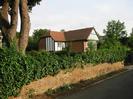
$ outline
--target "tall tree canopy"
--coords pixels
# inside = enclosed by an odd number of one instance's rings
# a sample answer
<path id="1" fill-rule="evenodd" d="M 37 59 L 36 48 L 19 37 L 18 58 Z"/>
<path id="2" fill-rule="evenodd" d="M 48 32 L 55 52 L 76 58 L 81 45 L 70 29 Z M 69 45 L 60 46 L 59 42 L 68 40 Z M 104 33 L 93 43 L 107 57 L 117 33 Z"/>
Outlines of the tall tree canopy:
<path id="1" fill-rule="evenodd" d="M 27 47 L 27 51 L 36 50 L 38 50 L 38 45 L 40 38 L 44 35 L 49 33 L 51 31 L 47 29 L 36 29 L 38 30 L 34 30 L 33 35 L 30 37 L 29 38 L 28 46 Z"/>
<path id="2" fill-rule="evenodd" d="M 40 2 L 43 0 L 28 0 L 28 4 L 29 10 L 32 10 L 33 7 L 37 5 L 40 5 Z"/>
<path id="3" fill-rule="evenodd" d="M 41 0 L 0 0 L 0 4 L 2 7 L 0 13 L 1 30 L 5 41 L 6 41 L 6 44 L 9 48 L 14 41 L 17 43 L 17 47 L 18 51 L 22 51 L 20 52 L 24 53 L 28 43 L 28 39 L 30 28 L 30 22 L 29 11 L 31 11 L 33 7 L 37 5 L 38 4 L 40 4 Z M 19 10 L 21 22 L 20 36 L 19 39 L 16 40 L 16 31 L 18 24 L 18 10 Z M 10 17 L 10 22 L 9 20 Z"/>
<path id="4" fill-rule="evenodd" d="M 103 32 L 105 33 L 105 40 L 103 44 L 102 43 L 102 47 L 106 48 L 115 47 L 119 46 L 120 44 L 120 39 L 127 36 L 127 34 L 125 28 L 124 22 L 120 22 L 118 19 L 118 21 L 114 20 L 110 21 L 109 21 L 107 25 L 107 26 L 106 30 L 105 28 Z"/>
<path id="5" fill-rule="evenodd" d="M 114 40 L 118 40 L 122 37 L 126 36 L 128 34 L 126 34 L 124 22 L 120 22 L 118 19 L 118 21 L 112 20 L 113 21 L 109 21 L 107 27 L 107 29 L 104 29 L 104 32 L 107 38 L 110 39 Z"/>

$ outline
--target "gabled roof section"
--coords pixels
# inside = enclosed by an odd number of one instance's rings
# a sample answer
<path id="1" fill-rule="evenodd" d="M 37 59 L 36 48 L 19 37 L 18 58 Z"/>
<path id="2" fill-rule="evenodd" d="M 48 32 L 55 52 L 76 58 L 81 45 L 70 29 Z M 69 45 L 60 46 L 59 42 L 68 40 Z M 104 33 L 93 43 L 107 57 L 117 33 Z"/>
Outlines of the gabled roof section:
<path id="1" fill-rule="evenodd" d="M 92 27 L 88 28 L 87 28 L 75 30 L 65 32 L 65 35 L 66 41 L 72 41 L 83 40 L 87 40 L 89 35 L 90 35 L 92 31 L 94 28 Z"/>
<path id="2" fill-rule="evenodd" d="M 46 35 L 43 35 L 43 37 L 48 37 L 48 36 L 53 38 L 53 40 L 60 42 L 74 41 L 87 40 L 93 29 L 95 32 L 96 32 L 94 28 L 95 27 L 89 27 L 91 28 L 86 28 L 82 29 L 74 30 L 64 32 L 50 31 L 51 32 Z"/>
<path id="3" fill-rule="evenodd" d="M 64 32 L 60 32 L 52 31 L 51 30 L 50 35 L 53 39 L 55 41 L 66 41 L 65 37 Z"/>

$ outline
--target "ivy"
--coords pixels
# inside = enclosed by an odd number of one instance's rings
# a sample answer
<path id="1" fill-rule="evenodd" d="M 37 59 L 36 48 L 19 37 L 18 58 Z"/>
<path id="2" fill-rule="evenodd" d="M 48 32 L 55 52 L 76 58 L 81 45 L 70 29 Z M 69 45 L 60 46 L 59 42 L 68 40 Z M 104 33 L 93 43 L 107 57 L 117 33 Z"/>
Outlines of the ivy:
<path id="1" fill-rule="evenodd" d="M 25 55 L 25 56 L 15 50 L 15 48 L 11 48 L 7 49 L 0 49 L 0 99 L 7 99 L 7 97 L 11 96 L 15 96 L 19 95 L 21 89 L 23 85 L 25 85 L 31 82 L 31 81 L 39 79 L 48 75 L 52 75 L 52 76 L 58 73 L 60 70 L 74 68 L 78 66 L 82 66 L 81 67 L 85 64 L 91 64 L 108 63 L 112 63 L 125 60 L 126 55 L 126 51 L 128 51 L 124 48 L 114 49 L 102 49 L 95 51 L 87 51 L 89 52 L 74 54 L 76 53 L 58 53 L 42 51 L 39 52 L 35 51 L 30 52 Z"/>

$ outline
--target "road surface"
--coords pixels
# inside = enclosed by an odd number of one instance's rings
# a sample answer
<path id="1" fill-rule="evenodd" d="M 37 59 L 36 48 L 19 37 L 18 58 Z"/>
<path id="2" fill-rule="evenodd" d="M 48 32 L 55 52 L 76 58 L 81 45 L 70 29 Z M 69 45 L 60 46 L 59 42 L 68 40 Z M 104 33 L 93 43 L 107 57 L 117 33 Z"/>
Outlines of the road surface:
<path id="1" fill-rule="evenodd" d="M 106 80 L 98 84 L 97 84 L 94 86 L 89 87 L 81 90 L 75 93 L 69 95 L 57 97 L 56 99 L 133 99 L 133 70 L 123 73 L 122 74 L 111 79 Z"/>

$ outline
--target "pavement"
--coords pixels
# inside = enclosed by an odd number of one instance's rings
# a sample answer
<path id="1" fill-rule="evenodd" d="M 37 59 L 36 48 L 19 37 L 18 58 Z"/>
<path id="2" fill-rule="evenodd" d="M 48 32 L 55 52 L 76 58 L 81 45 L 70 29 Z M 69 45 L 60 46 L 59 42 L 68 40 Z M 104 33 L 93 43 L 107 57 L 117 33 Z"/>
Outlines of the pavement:
<path id="1" fill-rule="evenodd" d="M 69 94 L 62 96 L 57 97 L 56 99 L 133 99 L 133 66 L 128 66 L 124 68 L 128 70 L 124 72 L 119 74 L 118 75 L 111 78 L 112 79 L 103 80 L 102 82 L 98 83 L 93 86 L 87 87 L 78 91 L 75 93 Z"/>
<path id="2" fill-rule="evenodd" d="M 133 65 L 129 65 L 131 66 L 125 66 L 124 68 L 128 70 L 133 70 Z"/>

